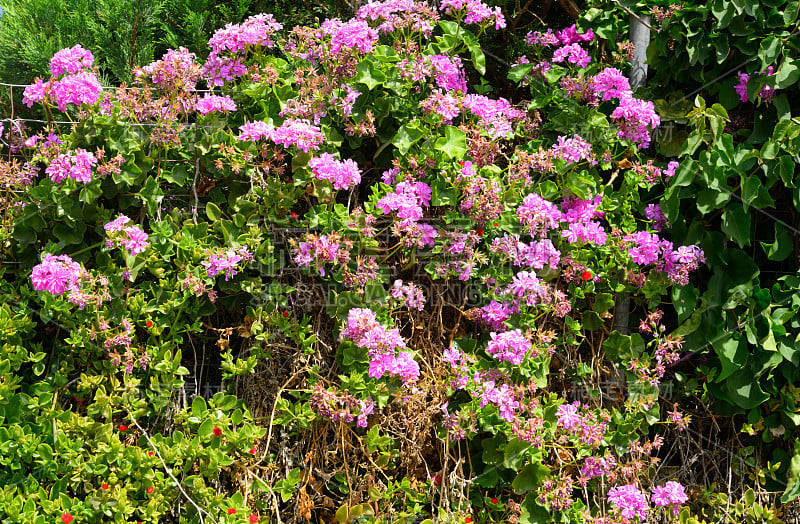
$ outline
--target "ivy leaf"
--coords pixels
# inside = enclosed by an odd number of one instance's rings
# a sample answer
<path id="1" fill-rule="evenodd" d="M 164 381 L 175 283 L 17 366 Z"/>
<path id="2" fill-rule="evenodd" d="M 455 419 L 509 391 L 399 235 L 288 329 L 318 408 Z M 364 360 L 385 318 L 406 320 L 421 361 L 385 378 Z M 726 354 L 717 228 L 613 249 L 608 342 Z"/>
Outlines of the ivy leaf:
<path id="1" fill-rule="evenodd" d="M 733 204 L 724 211 L 722 218 L 722 230 L 729 238 L 737 243 L 741 248 L 750 244 L 750 230 L 751 218 L 749 213 L 745 212 L 742 206 L 738 204 Z"/>
<path id="2" fill-rule="evenodd" d="M 514 82 L 519 82 L 528 75 L 535 65 L 534 63 L 523 63 L 525 64 L 520 64 L 512 68 L 509 72 L 507 78 Z"/>
<path id="3" fill-rule="evenodd" d="M 400 127 L 392 142 L 403 155 L 407 154 L 412 145 L 421 139 L 425 133 L 421 130 L 417 121 L 413 121 Z"/>
<path id="4" fill-rule="evenodd" d="M 792 236 L 785 226 L 775 221 L 774 228 L 775 235 L 773 244 L 761 242 L 762 247 L 767 255 L 768 259 L 775 261 L 784 261 L 793 251 L 794 245 Z"/>
<path id="5" fill-rule="evenodd" d="M 466 138 L 466 133 L 454 126 L 450 125 L 446 127 L 445 137 L 440 137 L 435 144 L 435 149 L 444 153 L 452 160 L 462 160 L 467 151 Z"/>
<path id="6" fill-rule="evenodd" d="M 784 89 L 793 85 L 800 79 L 800 67 L 796 66 L 796 62 L 793 58 L 787 57 L 778 69 L 775 75 L 775 85 L 776 89 Z"/>
<path id="7" fill-rule="evenodd" d="M 546 466 L 536 463 L 538 464 L 528 464 L 522 469 L 512 482 L 512 487 L 517 494 L 525 493 L 534 489 L 539 485 L 544 478 L 549 474 L 550 470 Z"/>
<path id="8" fill-rule="evenodd" d="M 747 345 L 744 338 L 730 334 L 726 334 L 723 338 L 712 341 L 712 347 L 720 359 L 722 369 L 719 376 L 715 378 L 715 382 L 722 382 L 739 369 L 746 363 L 748 356 Z"/>
<path id="9" fill-rule="evenodd" d="M 222 212 L 218 206 L 214 202 L 209 201 L 206 205 L 206 213 L 209 219 L 213 222 L 217 221 L 222 217 Z"/>
<path id="10" fill-rule="evenodd" d="M 781 40 L 776 36 L 770 36 L 762 41 L 758 52 L 758 56 L 761 60 L 761 70 L 765 69 L 770 65 L 776 61 L 781 49 Z"/>

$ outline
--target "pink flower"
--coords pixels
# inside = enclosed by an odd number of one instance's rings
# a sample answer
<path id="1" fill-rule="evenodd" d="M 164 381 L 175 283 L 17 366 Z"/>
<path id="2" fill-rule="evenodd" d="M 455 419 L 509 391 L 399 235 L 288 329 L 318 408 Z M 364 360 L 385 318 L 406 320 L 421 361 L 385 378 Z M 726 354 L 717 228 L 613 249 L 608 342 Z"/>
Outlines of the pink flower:
<path id="1" fill-rule="evenodd" d="M 309 165 L 315 177 L 320 180 L 327 180 L 333 185 L 334 189 L 348 189 L 360 183 L 361 179 L 361 173 L 356 163 L 350 159 L 343 161 L 336 160 L 330 153 L 324 153 L 318 157 L 313 158 L 309 161 Z"/>
<path id="2" fill-rule="evenodd" d="M 274 126 L 261 121 L 249 122 L 251 121 L 246 121 L 246 123 L 239 128 L 241 132 L 237 139 L 241 141 L 248 140 L 254 142 L 261 139 L 271 139 L 274 131 Z"/>
<path id="3" fill-rule="evenodd" d="M 641 492 L 635 485 L 630 484 L 624 486 L 611 488 L 608 493 L 608 501 L 616 506 L 621 510 L 621 514 L 623 518 L 632 519 L 637 516 L 641 522 L 646 519 L 646 512 L 649 508 L 646 500 Z"/>
<path id="4" fill-rule="evenodd" d="M 92 67 L 94 58 L 91 52 L 78 45 L 73 46 L 75 47 L 63 49 L 55 53 L 50 62 L 51 73 L 55 78 L 65 73 L 77 73 L 83 69 Z"/>
<path id="5" fill-rule="evenodd" d="M 556 411 L 556 414 L 558 418 L 557 423 L 568 431 L 580 425 L 581 417 L 578 412 L 579 403 L 577 402 L 570 404 L 563 404 L 558 407 Z"/>
<path id="6" fill-rule="evenodd" d="M 51 254 L 45 254 L 42 262 L 33 268 L 31 278 L 34 290 L 39 291 L 46 291 L 54 295 L 60 295 L 67 291 L 78 291 L 78 283 L 83 270 L 79 263 L 74 262 L 68 255 L 55 256 Z"/>
<path id="7" fill-rule="evenodd" d="M 195 110 L 204 115 L 214 111 L 219 111 L 224 112 L 236 110 L 236 106 L 233 100 L 228 96 L 219 96 L 206 93 L 203 99 L 199 100 L 195 105 Z"/>
<path id="8" fill-rule="evenodd" d="M 149 245 L 148 241 L 149 236 L 137 226 L 134 226 L 123 229 L 128 238 L 123 241 L 124 247 L 130 251 L 132 255 L 136 255 L 145 251 Z"/>

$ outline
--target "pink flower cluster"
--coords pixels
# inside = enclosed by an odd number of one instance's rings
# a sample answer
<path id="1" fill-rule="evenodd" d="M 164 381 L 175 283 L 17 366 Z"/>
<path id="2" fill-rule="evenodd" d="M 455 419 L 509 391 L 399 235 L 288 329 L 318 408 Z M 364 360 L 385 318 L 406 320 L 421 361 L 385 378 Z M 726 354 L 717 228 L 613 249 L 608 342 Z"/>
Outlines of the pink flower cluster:
<path id="1" fill-rule="evenodd" d="M 338 19 L 326 19 L 321 26 L 321 33 L 331 37 L 330 46 L 330 50 L 333 55 L 339 55 L 342 49 L 355 49 L 364 54 L 369 53 L 373 48 L 378 38 L 378 34 L 376 30 L 372 29 L 366 21 L 358 19 L 354 19 L 347 22 L 343 22 Z"/>
<path id="2" fill-rule="evenodd" d="M 102 87 L 96 75 L 91 72 L 82 71 L 77 73 L 65 76 L 58 80 L 52 79 L 45 83 L 38 77 L 31 86 L 26 87 L 23 93 L 23 101 L 28 107 L 32 107 L 33 103 L 48 100 L 55 102 L 60 111 L 65 111 L 67 104 L 95 104 L 102 92 Z"/>
<path id="3" fill-rule="evenodd" d="M 562 159 L 566 161 L 567 165 L 585 160 L 589 161 L 590 164 L 596 164 L 591 144 L 576 134 L 571 139 L 564 136 L 559 136 L 557 144 L 552 147 L 554 157 Z"/>
<path id="4" fill-rule="evenodd" d="M 430 204 L 432 192 L 430 186 L 423 182 L 404 181 L 397 184 L 395 192 L 390 192 L 379 200 L 376 207 L 382 209 L 384 215 L 396 211 L 399 218 L 416 221 L 422 218 L 423 214 L 422 207 Z"/>
<path id="5" fill-rule="evenodd" d="M 356 163 L 351 159 L 340 161 L 334 158 L 332 154 L 328 153 L 324 153 L 318 157 L 313 158 L 309 161 L 309 165 L 315 177 L 319 180 L 325 180 L 330 182 L 335 190 L 345 189 L 349 189 L 360 183 L 361 179 L 361 173 Z"/>
<path id="6" fill-rule="evenodd" d="M 225 52 L 238 53 L 250 47 L 274 47 L 273 34 L 282 29 L 283 25 L 276 21 L 272 14 L 264 13 L 250 17 L 241 24 L 228 23 L 224 28 L 217 30 L 209 41 L 209 46 L 213 53 L 219 54 Z"/>
<path id="7" fill-rule="evenodd" d="M 253 256 L 248 250 L 246 246 L 242 246 L 237 249 L 233 248 L 229 248 L 219 252 L 209 252 L 207 260 L 202 261 L 202 265 L 206 267 L 208 277 L 213 278 L 222 273 L 225 273 L 225 280 L 227 281 L 237 274 L 237 270 L 240 263 L 246 263 L 253 260 Z"/>
<path id="8" fill-rule="evenodd" d="M 126 225 L 132 220 L 124 215 L 120 215 L 118 218 L 104 225 L 104 229 L 110 235 L 106 245 L 110 248 L 116 243 L 120 244 L 126 249 L 130 251 L 131 255 L 136 255 L 143 252 L 149 247 L 148 236 L 139 226 L 130 226 Z"/>
<path id="9" fill-rule="evenodd" d="M 499 361 L 505 361 L 515 365 L 521 364 L 525 357 L 530 353 L 532 348 L 531 343 L 522 333 L 518 328 L 514 330 L 498 333 L 494 332 L 490 334 L 491 339 L 488 344 L 486 349 L 487 353 Z"/>
<path id="10" fill-rule="evenodd" d="M 361 19 L 380 23 L 377 29 L 380 33 L 389 33 L 399 29 L 408 29 L 419 32 L 428 37 L 430 36 L 436 23 L 439 19 L 438 13 L 423 2 L 417 2 L 413 0 L 387 0 L 382 2 L 378 1 L 372 1 L 360 6 L 356 16 Z"/>
<path id="11" fill-rule="evenodd" d="M 441 116 L 445 124 L 450 124 L 460 113 L 460 100 L 449 92 L 443 92 L 439 90 L 434 90 L 432 94 L 419 104 L 424 113 L 435 113 Z"/>
<path id="12" fill-rule="evenodd" d="M 367 427 L 367 417 L 374 412 L 375 402 L 371 400 L 360 400 L 346 392 L 331 391 L 324 388 L 321 382 L 316 382 L 309 401 L 310 407 L 321 416 L 336 422 L 342 420 L 347 423 L 356 420 L 356 427 Z"/>
<path id="13" fill-rule="evenodd" d="M 377 322 L 375 312 L 365 308 L 352 308 L 348 314 L 347 324 L 340 335 L 340 340 L 347 338 L 351 340 L 359 347 L 368 348 L 370 360 L 369 367 L 369 377 L 380 379 L 386 374 L 400 378 L 405 381 L 412 381 L 418 379 L 420 372 L 419 366 L 410 352 L 397 350 L 406 348 L 405 342 L 396 328 L 387 329 Z"/>
<path id="14" fill-rule="evenodd" d="M 479 118 L 478 125 L 486 129 L 489 135 L 492 139 L 496 139 L 507 136 L 512 130 L 512 121 L 522 121 L 525 117 L 525 113 L 512 107 L 508 100 L 501 98 L 494 100 L 482 95 L 470 94 L 463 99 L 463 107 Z"/>
<path id="15" fill-rule="evenodd" d="M 313 264 L 318 267 L 322 276 L 325 275 L 324 265 L 327 263 L 340 264 L 346 264 L 350 258 L 350 249 L 352 249 L 352 242 L 347 240 L 340 242 L 340 237 L 336 232 L 329 235 L 317 235 L 311 234 L 307 235 L 305 242 L 300 242 L 293 250 L 293 255 L 295 263 L 301 267 L 307 267 Z"/>
<path id="16" fill-rule="evenodd" d="M 68 255 L 55 256 L 51 254 L 45 254 L 42 262 L 33 268 L 31 278 L 34 290 L 39 291 L 46 291 L 53 295 L 61 295 L 67 291 L 74 292 L 79 291 L 79 281 L 84 271 L 80 264 L 76 263 Z"/>
<path id="17" fill-rule="evenodd" d="M 556 205 L 535 193 L 531 193 L 524 197 L 521 205 L 517 208 L 516 215 L 522 225 L 525 226 L 527 231 L 533 235 L 541 238 L 545 236 L 549 230 L 557 228 L 562 215 Z"/>
<path id="18" fill-rule="evenodd" d="M 621 138 L 630 140 L 644 148 L 648 147 L 651 140 L 648 128 L 654 129 L 660 125 L 660 118 L 655 111 L 653 102 L 637 99 L 630 96 L 625 96 L 620 99 L 619 106 L 615 108 L 611 115 L 612 119 L 616 120 L 619 128 L 618 135 Z"/>
<path id="19" fill-rule="evenodd" d="M 203 115 L 205 115 L 211 112 L 218 111 L 222 112 L 235 111 L 237 107 L 232 99 L 228 96 L 211 95 L 210 93 L 206 93 L 204 97 L 196 102 L 194 109 Z"/>
<path id="20" fill-rule="evenodd" d="M 50 67 L 51 73 L 54 77 L 58 77 L 66 73 L 74 74 L 84 69 L 90 69 L 93 65 L 94 57 L 90 51 L 85 49 L 80 45 L 75 45 L 75 47 L 62 49 L 54 54 L 50 62 Z"/>
<path id="21" fill-rule="evenodd" d="M 201 66 L 196 63 L 196 55 L 182 47 L 177 50 L 168 50 L 161 59 L 134 71 L 135 77 L 139 80 L 148 79 L 156 86 L 166 91 L 190 92 L 194 90 L 197 82 L 201 75 Z"/>
<path id="22" fill-rule="evenodd" d="M 518 308 L 512 304 L 511 305 L 507 302 L 500 303 L 494 300 L 487 305 L 470 311 L 469 318 L 480 323 L 497 332 L 508 330 L 504 323 L 511 315 L 518 312 Z"/>
<path id="23" fill-rule="evenodd" d="M 390 290 L 390 296 L 401 303 L 404 306 L 422 311 L 426 300 L 423 292 L 414 282 L 405 283 L 401 280 L 397 279 Z"/>
<path id="24" fill-rule="evenodd" d="M 664 272 L 672 281 L 684 285 L 688 284 L 688 275 L 698 268 L 706 260 L 702 249 L 695 245 L 681 246 L 674 251 L 672 242 L 660 239 L 657 234 L 640 231 L 625 237 L 625 241 L 629 242 L 628 253 L 633 261 L 640 266 L 655 264 L 657 271 Z"/>
<path id="25" fill-rule="evenodd" d="M 446 13 L 454 16 L 458 16 L 460 12 L 465 11 L 464 24 L 489 23 L 493 21 L 496 31 L 506 27 L 506 22 L 504 16 L 501 11 L 500 7 L 491 8 L 478 0 L 442 0 L 440 4 L 440 9 Z"/>
<path id="26" fill-rule="evenodd" d="M 651 501 L 657 506 L 671 506 L 673 515 L 677 516 L 679 513 L 679 507 L 688 500 L 688 496 L 685 492 L 684 488 L 679 482 L 669 481 L 665 485 L 655 487 L 652 492 Z"/>
<path id="27" fill-rule="evenodd" d="M 644 521 L 647 517 L 646 513 L 649 508 L 647 501 L 641 491 L 633 484 L 621 486 L 613 487 L 608 491 L 607 500 L 612 504 L 619 508 L 621 516 L 627 519 L 631 519 L 638 517 L 640 521 Z"/>
<path id="28" fill-rule="evenodd" d="M 72 179 L 79 182 L 88 183 L 92 180 L 92 167 L 96 165 L 97 159 L 92 153 L 82 149 L 76 149 L 78 150 L 62 153 L 55 157 L 45 171 L 54 183 L 59 183 L 68 178 Z"/>
<path id="29" fill-rule="evenodd" d="M 270 48 L 274 46 L 273 34 L 284 27 L 270 14 L 260 14 L 249 18 L 241 24 L 227 24 L 225 28 L 217 30 L 209 41 L 212 51 L 203 67 L 203 75 L 210 85 L 222 86 L 225 82 L 244 75 L 246 68 L 243 61 L 244 56 L 250 48 Z"/>
<path id="30" fill-rule="evenodd" d="M 474 375 L 473 379 L 477 386 L 477 390 L 470 392 L 474 397 L 477 393 L 481 396 L 479 405 L 482 408 L 489 404 L 496 406 L 499 412 L 499 417 L 509 422 L 514 421 L 516 411 L 521 406 L 512 386 L 505 383 L 498 385 L 494 379 L 484 380 L 479 371 L 478 372 Z"/>
<path id="31" fill-rule="evenodd" d="M 575 64 L 582 68 L 587 67 L 591 61 L 591 58 L 586 50 L 582 48 L 580 44 L 576 43 L 572 43 L 559 48 L 554 52 L 552 60 L 555 63 L 559 63 L 566 60 L 570 63 Z"/>
<path id="32" fill-rule="evenodd" d="M 287 119 L 277 128 L 270 124 L 261 121 L 247 122 L 239 128 L 241 132 L 237 139 L 241 141 L 257 141 L 261 139 L 267 139 L 287 147 L 294 145 L 305 152 L 318 149 L 325 139 L 320 128 L 301 120 Z"/>
<path id="33" fill-rule="evenodd" d="M 750 75 L 742 72 L 738 72 L 738 84 L 734 86 L 734 89 L 739 96 L 741 102 L 748 102 L 747 86 L 749 81 Z M 757 95 L 757 96 L 763 99 L 767 102 L 769 102 L 775 97 L 775 89 L 765 84 Z M 759 72 L 759 74 L 764 74 L 768 76 L 772 76 L 774 70 L 772 66 L 768 66 L 767 70 Z"/>

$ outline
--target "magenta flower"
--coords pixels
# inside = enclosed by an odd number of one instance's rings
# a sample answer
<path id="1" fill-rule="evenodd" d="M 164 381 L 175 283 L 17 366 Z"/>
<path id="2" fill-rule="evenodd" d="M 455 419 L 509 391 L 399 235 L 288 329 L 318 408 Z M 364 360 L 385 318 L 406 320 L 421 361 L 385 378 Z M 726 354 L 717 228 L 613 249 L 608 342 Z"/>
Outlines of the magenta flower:
<path id="1" fill-rule="evenodd" d="M 73 46 L 75 47 L 63 49 L 55 53 L 50 62 L 51 73 L 55 78 L 65 73 L 77 73 L 83 69 L 92 67 L 94 58 L 91 52 L 78 45 Z"/>
<path id="2" fill-rule="evenodd" d="M 569 431 L 581 424 L 581 417 L 578 411 L 578 406 L 581 405 L 577 402 L 570 404 L 563 404 L 558 407 L 556 411 L 556 414 L 558 418 L 557 423 L 566 430 Z"/>
<path id="3" fill-rule="evenodd" d="M 203 99 L 199 100 L 195 105 L 195 110 L 204 115 L 214 111 L 226 112 L 228 111 L 236 111 L 236 106 L 233 100 L 228 96 L 219 96 L 206 93 Z"/>
<path id="4" fill-rule="evenodd" d="M 307 153 L 312 150 L 317 150 L 324 140 L 324 136 L 320 128 L 302 120 L 288 119 L 279 127 L 274 129 L 269 138 L 276 143 L 281 144 L 287 148 L 292 145 Z"/>
<path id="5" fill-rule="evenodd" d="M 128 237 L 122 241 L 124 247 L 130 251 L 132 255 L 136 255 L 145 251 L 149 246 L 149 242 L 147 242 L 149 236 L 137 226 L 133 226 L 124 229 L 123 231 Z"/>
<path id="6" fill-rule="evenodd" d="M 688 500 L 688 496 L 685 492 L 684 488 L 679 482 L 669 481 L 663 486 L 658 486 L 653 489 L 651 499 L 654 505 L 662 507 L 671 504 L 673 515 L 679 515 L 679 507 Z"/>
<path id="7" fill-rule="evenodd" d="M 522 333 L 520 329 L 514 329 L 516 330 L 499 333 L 490 333 L 491 339 L 487 346 L 487 353 L 494 357 L 499 361 L 505 361 L 515 365 L 521 364 L 525 357 L 531 350 L 531 343 Z"/>
<path id="8" fill-rule="evenodd" d="M 372 29 L 366 21 L 354 19 L 347 22 L 343 22 L 338 19 L 329 19 L 322 23 L 321 30 L 323 34 L 331 36 L 331 54 L 338 55 L 342 49 L 355 49 L 365 54 L 370 52 L 373 48 L 375 43 L 378 39 L 378 34 L 376 30 Z"/>
<path id="9" fill-rule="evenodd" d="M 554 53 L 552 60 L 555 63 L 559 63 L 566 60 L 570 63 L 575 64 L 583 68 L 587 67 L 591 61 L 591 58 L 586 50 L 581 47 L 577 42 L 559 47 Z"/>
<path id="10" fill-rule="evenodd" d="M 254 142 L 263 139 L 271 139 L 273 133 L 275 128 L 270 124 L 260 121 L 251 122 L 246 120 L 246 123 L 239 128 L 241 132 L 237 139 L 241 141 L 250 141 Z"/>
<path id="11" fill-rule="evenodd" d="M 120 215 L 117 219 L 107 223 L 104 226 L 105 231 L 110 232 L 122 231 L 125 227 L 131 220 L 130 218 L 124 215 Z"/>
<path id="12" fill-rule="evenodd" d="M 78 283 L 83 271 L 82 267 L 67 255 L 55 256 L 51 254 L 45 254 L 42 262 L 33 268 L 31 278 L 34 290 L 39 291 L 46 291 L 54 295 L 60 295 L 69 290 L 73 292 L 78 291 Z"/>
<path id="13" fill-rule="evenodd" d="M 45 171 L 54 183 L 59 183 L 68 178 L 81 182 L 86 183 L 90 182 L 92 177 L 92 168 L 97 162 L 96 157 L 91 153 L 83 149 L 76 150 L 60 154 L 52 160 Z"/>
<path id="14" fill-rule="evenodd" d="M 348 189 L 360 183 L 361 179 L 361 173 L 356 163 L 351 159 L 340 161 L 335 159 L 331 153 L 323 153 L 318 157 L 312 158 L 309 162 L 309 166 L 316 179 L 329 181 L 333 185 L 334 189 Z"/>
<path id="15" fill-rule="evenodd" d="M 630 484 L 624 486 L 611 488 L 608 493 L 607 500 L 621 510 L 622 517 L 630 519 L 637 517 L 643 522 L 646 518 L 646 512 L 649 508 L 645 497 L 635 485 Z"/>

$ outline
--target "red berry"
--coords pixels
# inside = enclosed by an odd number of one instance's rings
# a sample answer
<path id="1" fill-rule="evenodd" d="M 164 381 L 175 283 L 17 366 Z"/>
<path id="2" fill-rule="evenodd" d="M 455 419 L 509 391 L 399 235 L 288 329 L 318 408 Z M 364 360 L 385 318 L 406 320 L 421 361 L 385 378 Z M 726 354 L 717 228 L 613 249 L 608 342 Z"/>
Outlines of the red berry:
<path id="1" fill-rule="evenodd" d="M 107 490 L 109 489 L 109 485 L 105 483 L 104 482 L 101 486 L 101 487 L 103 490 Z"/>
<path id="2" fill-rule="evenodd" d="M 493 225 L 494 227 L 498 227 L 499 225 L 499 223 L 498 222 L 494 222 Z"/>
<path id="3" fill-rule="evenodd" d="M 289 313 L 288 311 L 284 311 L 283 310 L 282 315 L 284 318 L 288 318 L 289 317 Z"/>
<path id="4" fill-rule="evenodd" d="M 153 451 L 149 451 L 148 454 L 148 456 L 152 457 L 153 455 L 154 457 L 154 453 Z"/>
<path id="5" fill-rule="evenodd" d="M 491 500 L 492 504 L 496 504 L 498 503 L 498 499 L 495 497 L 494 496 Z"/>
<path id="6" fill-rule="evenodd" d="M 472 519 L 470 517 L 466 517 L 465 519 L 465 523 L 469 524 L 472 523 Z"/>
<path id="7" fill-rule="evenodd" d="M 73 522 L 73 516 L 69 513 L 65 513 L 61 515 L 61 521 L 65 524 L 69 524 Z"/>
<path id="8" fill-rule="evenodd" d="M 212 429 L 213 435 L 218 436 L 218 437 L 223 435 L 222 429 L 216 426 Z"/>
<path id="9" fill-rule="evenodd" d="M 249 520 L 251 524 L 255 524 L 257 523 L 259 519 L 257 515 L 256 514 L 252 514 L 249 516 Z"/>
<path id="10" fill-rule="evenodd" d="M 154 488 L 151 486 L 146 489 L 146 491 L 148 494 L 152 494 L 154 492 Z"/>
<path id="11" fill-rule="evenodd" d="M 441 484 L 442 480 L 441 477 L 442 476 L 437 475 L 433 477 L 431 479 L 436 486 L 442 485 Z"/>
<path id="12" fill-rule="evenodd" d="M 484 230 L 480 228 L 479 227 L 476 231 L 476 232 L 478 236 L 482 236 L 484 234 Z"/>
<path id="13" fill-rule="evenodd" d="M 298 216 L 296 212 L 292 212 L 291 214 L 291 218 L 295 220 L 299 217 Z"/>
<path id="14" fill-rule="evenodd" d="M 128 430 L 128 426 L 123 424 L 121 425 L 119 425 L 119 430 L 120 432 L 124 432 Z"/>
<path id="15" fill-rule="evenodd" d="M 237 510 L 234 508 L 228 508 L 227 511 L 228 514 L 232 515 L 237 513 Z"/>
<path id="16" fill-rule="evenodd" d="M 153 326 L 153 322 L 151 320 L 147 320 L 146 323 L 146 327 L 149 328 Z"/>
<path id="17" fill-rule="evenodd" d="M 590 271 L 586 270 L 581 274 L 581 278 L 585 281 L 588 281 L 592 279 L 592 274 Z"/>
<path id="18" fill-rule="evenodd" d="M 253 446 L 250 451 L 251 454 L 255 455 L 257 450 L 256 446 Z"/>

